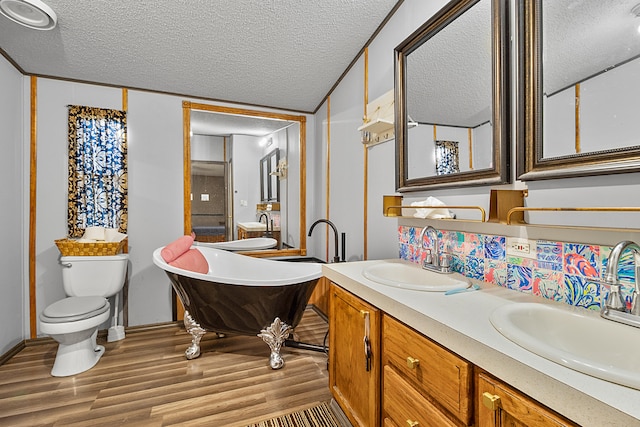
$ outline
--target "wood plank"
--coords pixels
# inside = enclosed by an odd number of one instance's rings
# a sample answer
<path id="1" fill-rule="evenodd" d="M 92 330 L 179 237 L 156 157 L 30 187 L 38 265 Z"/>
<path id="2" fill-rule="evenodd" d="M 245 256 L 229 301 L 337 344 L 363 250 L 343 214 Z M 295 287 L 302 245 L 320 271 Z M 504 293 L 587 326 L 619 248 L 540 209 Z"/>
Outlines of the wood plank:
<path id="1" fill-rule="evenodd" d="M 324 353 L 283 346 L 282 355 L 286 364 L 280 371 L 269 368 L 269 348 L 260 338 L 248 336 L 228 336 L 220 339 L 214 334 L 206 334 L 201 343 L 201 357 L 188 361 L 183 354 L 192 339 L 178 323 L 155 328 L 128 330 L 126 339 L 112 343 L 98 342 L 106 347 L 105 355 L 92 370 L 70 377 L 58 378 L 50 376 L 57 347 L 55 342 L 47 340 L 27 346 L 0 367 L 0 425 L 23 426 L 111 426 L 124 424 L 146 426 L 190 425 L 241 426 L 300 410 L 331 399 L 328 383 L 327 357 Z M 307 343 L 323 345 L 329 325 L 312 309 L 307 309 L 300 324 L 296 329 L 294 338 Z"/>

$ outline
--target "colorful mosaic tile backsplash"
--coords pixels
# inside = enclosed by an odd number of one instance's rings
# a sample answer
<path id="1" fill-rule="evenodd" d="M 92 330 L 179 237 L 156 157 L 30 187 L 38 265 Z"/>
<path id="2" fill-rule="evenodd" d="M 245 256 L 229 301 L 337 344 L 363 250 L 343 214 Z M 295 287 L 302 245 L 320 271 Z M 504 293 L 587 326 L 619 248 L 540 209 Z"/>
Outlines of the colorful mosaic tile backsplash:
<path id="1" fill-rule="evenodd" d="M 536 253 L 529 258 L 507 255 L 506 237 L 454 231 L 438 230 L 438 243 L 440 251 L 453 254 L 452 270 L 469 277 L 538 296 L 593 310 L 599 310 L 601 301 L 608 293 L 608 288 L 601 284 L 606 268 L 611 247 L 585 244 L 540 240 L 536 242 Z M 398 226 L 399 258 L 420 264 L 427 252 L 420 249 L 419 236 L 422 229 L 408 226 Z M 620 261 L 619 276 L 625 301 L 630 304 L 635 278 L 633 258 L 632 253 L 625 253 Z M 432 243 L 429 237 L 424 236 L 424 248 L 432 248 Z"/>

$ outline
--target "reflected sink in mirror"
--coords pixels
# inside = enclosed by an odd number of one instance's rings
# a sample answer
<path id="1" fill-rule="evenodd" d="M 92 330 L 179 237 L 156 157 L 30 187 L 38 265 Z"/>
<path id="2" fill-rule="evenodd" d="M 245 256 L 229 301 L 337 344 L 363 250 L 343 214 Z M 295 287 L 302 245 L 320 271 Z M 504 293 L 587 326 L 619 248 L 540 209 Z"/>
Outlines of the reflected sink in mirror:
<path id="1" fill-rule="evenodd" d="M 249 230 L 265 231 L 266 229 L 266 224 L 262 222 L 252 221 L 248 222 L 241 222 L 237 224 Z"/>
<path id="2" fill-rule="evenodd" d="M 212 243 L 194 242 L 194 245 L 211 247 L 231 251 L 248 251 L 261 250 L 273 248 L 277 245 L 277 240 L 272 238 L 261 237 L 259 238 L 254 238 Z"/>
<path id="3" fill-rule="evenodd" d="M 363 269 L 362 273 L 364 277 L 374 282 L 385 285 L 399 288 L 431 292 L 445 292 L 454 289 L 465 289 L 471 287 L 471 282 L 465 277 L 458 273 L 442 274 L 435 272 L 422 269 L 418 264 L 398 259 L 399 260 L 387 260 L 376 263 Z"/>
<path id="4" fill-rule="evenodd" d="M 502 335 L 526 350 L 566 367 L 600 379 L 640 390 L 640 329 L 635 328 L 600 318 L 597 313 L 587 312 L 583 309 L 558 307 L 535 303 L 515 303 L 498 308 L 490 316 L 491 323 Z"/>

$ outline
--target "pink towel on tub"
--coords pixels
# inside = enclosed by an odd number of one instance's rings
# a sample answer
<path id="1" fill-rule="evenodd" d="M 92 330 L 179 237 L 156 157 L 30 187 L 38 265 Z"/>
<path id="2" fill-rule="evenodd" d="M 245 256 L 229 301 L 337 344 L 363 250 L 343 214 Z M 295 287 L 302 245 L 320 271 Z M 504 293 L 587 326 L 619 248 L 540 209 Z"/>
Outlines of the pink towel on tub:
<path id="1" fill-rule="evenodd" d="M 194 248 L 188 250 L 173 261 L 168 263 L 169 265 L 182 269 L 196 272 L 204 274 L 208 273 L 209 267 L 207 260 L 201 252 Z"/>
<path id="2" fill-rule="evenodd" d="M 190 249 L 194 241 L 194 234 L 190 235 L 185 235 L 170 243 L 164 247 L 161 251 L 161 255 L 165 262 L 170 263 L 175 260 Z"/>

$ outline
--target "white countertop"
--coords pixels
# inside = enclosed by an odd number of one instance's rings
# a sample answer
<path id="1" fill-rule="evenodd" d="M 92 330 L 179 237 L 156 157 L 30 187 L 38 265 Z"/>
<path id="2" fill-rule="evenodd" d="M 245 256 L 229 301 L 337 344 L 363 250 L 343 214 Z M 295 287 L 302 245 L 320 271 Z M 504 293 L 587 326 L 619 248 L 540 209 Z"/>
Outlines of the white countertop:
<path id="1" fill-rule="evenodd" d="M 537 302 L 543 304 L 559 304 L 541 298 L 479 281 L 472 281 L 481 286 L 481 290 L 450 295 L 437 292 L 427 292 L 396 288 L 370 281 L 362 275 L 362 268 L 385 260 L 323 264 L 323 274 L 335 283 L 403 322 L 469 361 L 582 426 L 640 426 L 640 391 L 601 380 L 564 367 L 541 357 L 522 348 L 501 335 L 490 323 L 489 316 L 499 306 L 521 302 Z M 640 364 L 640 355 L 633 355 L 636 359 Z"/>

